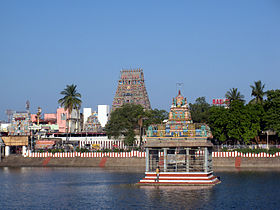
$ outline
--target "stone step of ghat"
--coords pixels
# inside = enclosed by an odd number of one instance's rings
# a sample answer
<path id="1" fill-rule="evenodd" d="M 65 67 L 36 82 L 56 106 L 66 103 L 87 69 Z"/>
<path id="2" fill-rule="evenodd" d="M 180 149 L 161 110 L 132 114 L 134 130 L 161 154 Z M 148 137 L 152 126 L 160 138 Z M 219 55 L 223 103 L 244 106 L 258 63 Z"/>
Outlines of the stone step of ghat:
<path id="1" fill-rule="evenodd" d="M 138 185 L 214 185 L 220 183 L 219 177 L 213 176 L 212 172 L 210 173 L 190 173 L 186 172 L 172 173 L 164 172 L 159 174 L 159 178 L 157 180 L 157 176 L 155 172 L 147 172 L 145 178 L 144 178 L 138 182 Z"/>
<path id="2" fill-rule="evenodd" d="M 159 176 L 159 179 L 162 180 L 172 180 L 170 179 L 175 180 L 209 180 L 209 179 L 214 177 L 213 175 L 209 177 L 187 177 L 189 178 L 183 177 L 170 177 L 172 176 L 165 177 Z M 147 176 L 142 180 L 153 180 L 157 177 L 155 176 Z"/>

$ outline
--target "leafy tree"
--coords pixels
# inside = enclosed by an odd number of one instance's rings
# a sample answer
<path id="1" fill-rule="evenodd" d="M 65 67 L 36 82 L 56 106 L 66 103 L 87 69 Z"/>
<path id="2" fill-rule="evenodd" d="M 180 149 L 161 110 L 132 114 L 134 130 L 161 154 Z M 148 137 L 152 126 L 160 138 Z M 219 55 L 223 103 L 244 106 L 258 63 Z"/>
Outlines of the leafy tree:
<path id="1" fill-rule="evenodd" d="M 228 113 L 228 109 L 226 109 L 223 107 L 216 106 L 212 106 L 209 111 L 209 126 L 210 126 L 213 137 L 221 142 L 225 142 L 228 138 L 227 133 L 227 125 L 229 120 Z"/>
<path id="2" fill-rule="evenodd" d="M 263 83 L 260 80 L 256 82 L 255 80 L 254 85 L 250 85 L 250 86 L 252 89 L 251 97 L 252 96 L 256 97 L 250 101 L 250 103 L 257 104 L 262 104 L 263 102 L 263 98 L 266 94 L 266 92 L 264 92 L 264 90 L 265 84 L 261 84 Z"/>
<path id="3" fill-rule="evenodd" d="M 237 88 L 231 88 L 225 95 L 226 98 L 229 99 L 230 103 L 233 101 L 237 100 L 238 101 L 245 103 L 244 96 L 245 95 L 243 95 L 239 92 Z"/>
<path id="4" fill-rule="evenodd" d="M 77 110 L 77 114 L 81 106 L 82 102 L 80 98 L 81 98 L 81 94 L 77 92 L 77 86 L 73 84 L 71 85 L 67 85 L 65 89 L 59 93 L 64 96 L 64 97 L 58 100 L 58 102 L 66 111 L 67 109 L 70 116 L 74 108 L 75 109 Z M 70 127 L 70 126 L 71 125 L 67 126 Z"/>
<path id="5" fill-rule="evenodd" d="M 264 121 L 265 111 L 263 105 L 259 104 L 250 104 L 250 103 L 246 105 L 246 106 L 249 112 L 249 116 L 251 121 L 250 121 L 251 123 L 250 128 L 253 133 L 252 136 L 256 136 L 253 138 L 255 139 L 255 143 L 258 143 L 259 138 L 264 128 Z M 254 139 L 252 138 L 251 138 L 252 140 Z"/>
<path id="6" fill-rule="evenodd" d="M 134 130 L 130 129 L 130 131 L 129 129 L 126 136 L 125 134 L 124 140 L 125 144 L 131 146 L 133 146 L 135 139 L 135 135 Z"/>
<path id="7" fill-rule="evenodd" d="M 105 128 L 106 133 L 110 139 L 112 137 L 116 139 L 120 137 L 120 136 L 124 136 L 124 141 L 126 145 L 132 146 L 135 140 L 135 129 L 139 128 L 139 127 L 138 123 L 139 119 L 143 117 L 145 113 L 143 107 L 140 105 L 133 104 L 127 103 L 129 104 L 125 104 L 121 107 L 115 110 L 111 113 L 110 118 Z"/>
<path id="8" fill-rule="evenodd" d="M 233 101 L 231 104 L 231 108 L 227 111 L 229 111 L 229 119 L 227 127 L 227 131 L 228 137 L 237 141 L 242 144 L 247 144 L 251 143 L 251 140 L 255 138 L 257 136 L 261 129 L 260 128 L 261 115 L 262 111 L 261 106 L 246 105 L 246 106 L 240 101 Z"/>
<path id="9" fill-rule="evenodd" d="M 151 109 L 152 110 L 147 110 L 145 113 L 144 127 L 145 125 L 146 129 L 149 125 L 154 124 L 161 124 L 164 120 L 168 119 L 168 114 L 170 114 L 166 111 L 165 110 Z"/>
<path id="10" fill-rule="evenodd" d="M 205 97 L 201 97 L 197 98 L 194 104 L 189 103 L 190 107 L 190 110 L 193 122 L 198 123 L 207 123 L 209 119 L 209 113 L 210 105 L 205 101 Z"/>
<path id="11" fill-rule="evenodd" d="M 280 95 L 280 90 L 278 89 L 276 90 L 271 90 L 267 91 L 267 99 L 264 104 L 264 109 L 265 107 L 266 114 L 264 118 L 265 124 L 265 129 L 268 130 L 272 130 L 276 132 L 277 132 L 278 136 L 280 137 Z"/>
<path id="12" fill-rule="evenodd" d="M 124 104 L 123 106 L 115 110 L 111 113 L 110 118 L 105 128 L 106 133 L 110 139 L 112 137 L 116 139 L 124 135 L 124 140 L 126 145 L 133 145 L 135 138 L 135 131 L 144 127 L 148 127 L 151 124 L 159 124 L 163 122 L 163 120 L 168 119 L 168 113 L 164 110 L 159 110 L 157 109 L 144 111 L 143 107 L 141 105 L 131 104 Z M 142 132 L 141 130 L 140 137 L 140 141 Z"/>
<path id="13" fill-rule="evenodd" d="M 263 107 L 260 105 L 251 105 L 253 104 L 244 105 L 240 100 L 232 101 L 231 106 L 229 109 L 222 107 L 211 107 L 210 111 L 209 124 L 214 138 L 219 140 L 220 142 L 224 142 L 228 140 L 232 141 L 236 143 L 238 142 L 241 144 L 250 144 L 255 137 L 260 133 L 261 129 L 261 123 L 262 117 L 264 113 Z"/>

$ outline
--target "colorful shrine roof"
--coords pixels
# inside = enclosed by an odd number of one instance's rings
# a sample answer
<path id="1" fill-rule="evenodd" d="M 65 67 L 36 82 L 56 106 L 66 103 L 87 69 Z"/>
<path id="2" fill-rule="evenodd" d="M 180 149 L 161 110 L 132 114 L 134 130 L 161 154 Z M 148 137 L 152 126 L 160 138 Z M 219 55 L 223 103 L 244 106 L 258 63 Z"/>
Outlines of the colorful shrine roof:
<path id="1" fill-rule="evenodd" d="M 169 116 L 167 123 L 158 125 L 153 125 L 149 126 L 147 133 L 147 137 L 163 137 L 174 138 L 172 137 L 179 138 L 193 138 L 195 137 L 206 138 L 211 136 L 210 128 L 206 124 L 198 123 L 193 123 L 192 118 L 191 120 L 191 115 L 187 101 L 182 95 L 180 89 L 178 95 L 172 100 L 172 104 L 170 109 Z"/>
<path id="2" fill-rule="evenodd" d="M 31 123 L 30 114 L 27 112 L 18 112 L 13 114 L 13 119 L 10 126 L 8 127 L 9 135 L 21 135 L 25 136 L 26 135 L 30 135 L 30 128 L 29 128 Z"/>
<path id="3" fill-rule="evenodd" d="M 87 132 L 96 132 L 94 133 L 100 132 L 102 131 L 102 127 L 98 119 L 97 113 L 95 112 L 90 116 L 89 116 L 86 123 L 85 122 L 84 130 Z"/>

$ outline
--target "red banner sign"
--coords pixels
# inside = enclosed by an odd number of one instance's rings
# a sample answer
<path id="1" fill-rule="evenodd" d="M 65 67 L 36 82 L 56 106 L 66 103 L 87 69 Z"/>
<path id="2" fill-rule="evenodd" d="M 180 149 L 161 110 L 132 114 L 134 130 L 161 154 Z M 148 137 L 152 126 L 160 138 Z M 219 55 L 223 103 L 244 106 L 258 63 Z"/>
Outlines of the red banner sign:
<path id="1" fill-rule="evenodd" d="M 214 104 L 212 105 L 219 105 L 228 104 L 229 103 L 229 99 L 213 99 L 212 103 Z"/>
<path id="2" fill-rule="evenodd" d="M 54 145 L 55 143 L 55 141 L 42 141 L 38 140 L 40 141 L 36 141 L 36 144 L 40 144 L 49 145 Z"/>

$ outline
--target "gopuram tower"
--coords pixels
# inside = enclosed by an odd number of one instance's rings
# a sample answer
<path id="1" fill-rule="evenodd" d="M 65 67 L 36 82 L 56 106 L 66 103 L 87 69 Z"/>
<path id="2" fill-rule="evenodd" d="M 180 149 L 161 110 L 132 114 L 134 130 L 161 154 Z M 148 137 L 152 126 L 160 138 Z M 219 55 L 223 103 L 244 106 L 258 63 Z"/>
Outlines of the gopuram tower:
<path id="1" fill-rule="evenodd" d="M 140 104 L 141 105 L 146 109 L 151 109 L 150 103 L 146 89 L 144 81 L 144 77 L 143 70 L 141 69 L 137 69 L 133 70 L 122 70 L 118 84 L 117 90 L 115 95 L 112 107 L 112 110 L 116 110 L 114 109 L 121 107 L 123 104 L 128 103 Z"/>

